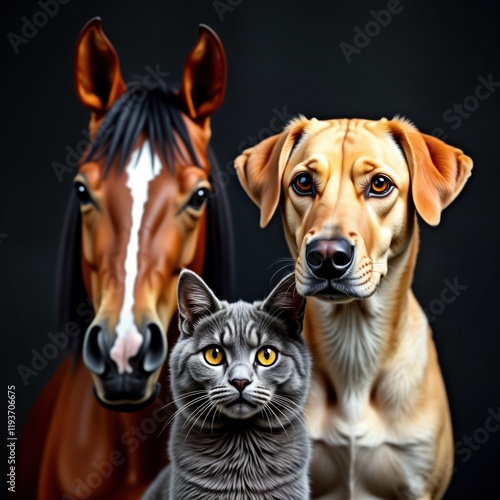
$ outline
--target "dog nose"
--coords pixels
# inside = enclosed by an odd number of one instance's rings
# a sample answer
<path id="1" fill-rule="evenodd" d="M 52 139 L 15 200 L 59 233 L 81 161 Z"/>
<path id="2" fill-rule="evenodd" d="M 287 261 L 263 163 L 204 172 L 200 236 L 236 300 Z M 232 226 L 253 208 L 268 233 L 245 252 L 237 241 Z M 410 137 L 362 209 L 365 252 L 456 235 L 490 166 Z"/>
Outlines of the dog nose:
<path id="1" fill-rule="evenodd" d="M 251 383 L 249 380 L 245 379 L 232 379 L 231 381 L 230 379 L 230 384 L 236 387 L 240 393 L 244 390 L 245 387 Z"/>
<path id="2" fill-rule="evenodd" d="M 306 253 L 306 259 L 309 267 L 315 276 L 328 280 L 339 278 L 344 275 L 352 262 L 354 257 L 354 248 L 349 241 L 343 238 L 337 238 L 329 240 L 314 240 L 307 246 Z"/>

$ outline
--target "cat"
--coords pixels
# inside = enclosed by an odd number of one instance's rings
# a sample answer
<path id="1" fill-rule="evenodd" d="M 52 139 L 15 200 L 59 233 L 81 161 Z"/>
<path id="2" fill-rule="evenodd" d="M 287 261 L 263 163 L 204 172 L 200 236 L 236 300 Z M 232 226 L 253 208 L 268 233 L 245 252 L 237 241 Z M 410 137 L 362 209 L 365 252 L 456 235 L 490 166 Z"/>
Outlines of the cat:
<path id="1" fill-rule="evenodd" d="M 284 278 L 264 301 L 251 304 L 243 301 L 232 303 L 218 300 L 201 278 L 191 271 L 185 270 L 180 273 L 177 293 L 178 301 L 180 336 L 172 352 L 170 361 L 171 383 L 174 399 L 179 408 L 174 415 L 169 446 L 170 464 L 156 477 L 142 500 L 233 500 L 308 499 L 310 495 L 308 472 L 311 454 L 311 445 L 303 420 L 303 410 L 310 384 L 311 360 L 309 352 L 301 336 L 306 299 L 297 294 L 293 273 Z"/>

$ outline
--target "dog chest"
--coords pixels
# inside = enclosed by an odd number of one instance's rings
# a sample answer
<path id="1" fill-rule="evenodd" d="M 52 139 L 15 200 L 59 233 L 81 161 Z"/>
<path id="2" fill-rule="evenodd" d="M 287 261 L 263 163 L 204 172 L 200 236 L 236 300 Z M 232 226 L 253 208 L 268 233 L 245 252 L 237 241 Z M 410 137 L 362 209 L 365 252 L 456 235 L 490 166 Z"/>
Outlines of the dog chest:
<path id="1" fill-rule="evenodd" d="M 355 421 L 348 421 L 341 416 L 337 408 L 332 408 L 325 412 L 308 412 L 309 432 L 313 439 L 314 447 L 311 474 L 314 498 L 341 498 L 345 499 L 386 498 L 419 498 L 423 495 L 431 473 L 434 453 L 433 439 L 431 430 L 423 431 L 421 426 L 416 422 L 406 426 L 401 426 L 397 431 L 389 426 L 373 407 L 367 406 L 362 413 L 364 415 Z"/>
<path id="2" fill-rule="evenodd" d="M 414 449 L 407 448 L 403 451 L 391 444 L 383 444 L 375 448 L 371 448 L 360 446 L 340 446 L 332 447 L 321 441 L 314 443 L 314 452 L 311 478 L 312 484 L 313 498 L 344 499 L 367 499 L 372 498 L 395 499 L 403 498 L 414 499 L 423 497 L 430 472 L 425 465 L 428 461 L 419 459 L 418 447 Z"/>

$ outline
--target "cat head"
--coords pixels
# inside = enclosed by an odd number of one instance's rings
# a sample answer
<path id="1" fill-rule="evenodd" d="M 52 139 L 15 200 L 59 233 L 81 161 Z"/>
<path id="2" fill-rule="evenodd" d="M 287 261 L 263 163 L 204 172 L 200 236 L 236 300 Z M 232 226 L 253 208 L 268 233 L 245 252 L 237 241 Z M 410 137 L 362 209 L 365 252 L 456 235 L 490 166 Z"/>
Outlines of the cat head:
<path id="1" fill-rule="evenodd" d="M 179 324 L 181 335 L 172 353 L 170 366 L 173 393 L 179 407 L 202 423 L 212 424 L 220 420 L 258 419 L 263 426 L 280 426 L 297 418 L 305 401 L 309 387 L 310 363 L 309 354 L 301 335 L 306 300 L 297 293 L 293 274 L 283 279 L 264 301 L 252 304 L 242 301 L 230 304 L 217 298 L 201 278 L 191 271 L 184 270 L 180 275 L 178 289 Z"/>

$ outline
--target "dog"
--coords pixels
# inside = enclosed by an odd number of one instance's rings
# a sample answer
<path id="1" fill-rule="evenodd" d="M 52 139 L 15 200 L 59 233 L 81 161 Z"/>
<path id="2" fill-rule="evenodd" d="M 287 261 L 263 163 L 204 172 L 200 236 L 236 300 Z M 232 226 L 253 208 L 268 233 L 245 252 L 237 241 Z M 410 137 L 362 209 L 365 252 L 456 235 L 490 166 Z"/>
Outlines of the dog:
<path id="1" fill-rule="evenodd" d="M 304 324 L 304 334 L 313 357 L 314 373 L 306 411 L 306 424 L 314 444 L 311 478 L 313 498 L 334 499 L 382 498 L 437 499 L 443 496 L 451 477 L 453 466 L 452 428 L 446 394 L 428 321 L 410 288 L 418 250 L 418 213 L 425 222 L 434 226 L 439 223 L 442 210 L 459 194 L 471 172 L 472 160 L 461 151 L 434 137 L 420 133 L 409 121 L 401 118 L 373 120 L 354 119 L 320 120 L 300 117 L 291 121 L 284 131 L 243 152 L 234 163 L 242 187 L 260 209 L 260 225 L 265 227 L 280 204 L 286 239 L 295 263 L 295 274 L 298 293 L 309 297 Z"/>

